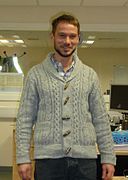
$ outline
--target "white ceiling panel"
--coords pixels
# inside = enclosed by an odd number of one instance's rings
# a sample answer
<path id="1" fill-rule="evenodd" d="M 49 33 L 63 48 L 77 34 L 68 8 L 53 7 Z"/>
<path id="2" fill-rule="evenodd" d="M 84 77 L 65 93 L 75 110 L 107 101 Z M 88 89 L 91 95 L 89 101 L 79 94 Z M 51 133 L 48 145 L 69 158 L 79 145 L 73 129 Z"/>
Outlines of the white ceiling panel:
<path id="1" fill-rule="evenodd" d="M 64 1 L 60 0 L 45 0 L 47 1 L 41 0 L 37 0 L 39 3 L 39 5 L 46 6 L 79 6 L 80 5 L 82 0 L 62 0 Z"/>
<path id="2" fill-rule="evenodd" d="M 83 4 L 81 5 L 86 6 L 124 6 L 127 1 L 128 0 L 83 0 Z"/>
<path id="3" fill-rule="evenodd" d="M 37 5 L 37 4 L 36 0 L 0 0 L 0 6 L 30 6 Z"/>

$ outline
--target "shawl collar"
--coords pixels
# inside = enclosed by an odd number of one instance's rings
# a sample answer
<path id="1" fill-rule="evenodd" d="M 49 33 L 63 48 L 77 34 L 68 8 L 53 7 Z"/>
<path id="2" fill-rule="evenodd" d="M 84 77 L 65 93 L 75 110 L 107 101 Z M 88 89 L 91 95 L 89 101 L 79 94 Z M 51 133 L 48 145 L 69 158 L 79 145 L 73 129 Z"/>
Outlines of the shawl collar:
<path id="1" fill-rule="evenodd" d="M 45 60 L 42 62 L 42 64 L 46 72 L 47 71 L 49 73 L 51 73 L 54 77 L 59 79 L 60 80 L 64 82 L 66 82 L 70 81 L 76 77 L 78 73 L 83 69 L 81 69 L 82 65 L 82 62 L 81 62 L 76 54 L 73 55 L 74 60 L 75 58 L 76 63 L 74 68 L 71 74 L 71 76 L 70 76 L 65 80 L 64 81 L 63 77 L 61 77 L 55 68 L 51 61 L 51 57 L 53 53 L 49 53 Z"/>

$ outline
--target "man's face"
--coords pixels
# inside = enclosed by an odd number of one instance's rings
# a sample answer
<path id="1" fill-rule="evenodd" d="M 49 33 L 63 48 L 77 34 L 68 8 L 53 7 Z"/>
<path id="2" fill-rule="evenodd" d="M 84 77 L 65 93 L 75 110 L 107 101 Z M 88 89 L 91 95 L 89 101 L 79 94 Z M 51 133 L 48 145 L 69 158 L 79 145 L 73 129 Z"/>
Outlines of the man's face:
<path id="1" fill-rule="evenodd" d="M 76 48 L 79 42 L 79 36 L 77 27 L 72 24 L 67 23 L 63 22 L 60 22 L 57 26 L 55 33 L 51 36 L 53 36 L 54 46 L 54 48 L 59 55 L 63 57 L 68 57 L 72 55 Z"/>

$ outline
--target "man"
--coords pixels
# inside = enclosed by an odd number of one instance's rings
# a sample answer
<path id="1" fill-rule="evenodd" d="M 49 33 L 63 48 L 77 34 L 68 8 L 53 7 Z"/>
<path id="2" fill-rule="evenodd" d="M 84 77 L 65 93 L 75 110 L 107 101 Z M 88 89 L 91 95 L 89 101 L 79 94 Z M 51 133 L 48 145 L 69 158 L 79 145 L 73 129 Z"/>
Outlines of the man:
<path id="1" fill-rule="evenodd" d="M 21 101 L 17 118 L 16 131 L 17 164 L 18 164 L 19 173 L 22 179 L 27 180 L 31 180 L 31 170 L 32 172 L 31 162 L 29 156 L 29 150 L 33 126 L 34 128 L 34 141 L 35 175 L 35 180 L 96 180 L 96 157 L 97 159 L 96 142 L 97 142 L 101 156 L 102 172 L 102 178 L 105 180 L 111 180 L 114 173 L 115 157 L 113 150 L 113 144 L 108 117 L 102 95 L 101 95 L 99 83 L 96 73 L 93 69 L 83 64 L 79 59 L 75 51 L 79 42 L 80 36 L 80 26 L 78 20 L 73 16 L 69 14 L 63 14 L 56 18 L 52 22 L 52 31 L 51 35 L 54 45 L 55 52 L 49 53 L 45 60 L 42 63 L 35 66 L 30 70 L 26 78 L 23 90 Z"/>

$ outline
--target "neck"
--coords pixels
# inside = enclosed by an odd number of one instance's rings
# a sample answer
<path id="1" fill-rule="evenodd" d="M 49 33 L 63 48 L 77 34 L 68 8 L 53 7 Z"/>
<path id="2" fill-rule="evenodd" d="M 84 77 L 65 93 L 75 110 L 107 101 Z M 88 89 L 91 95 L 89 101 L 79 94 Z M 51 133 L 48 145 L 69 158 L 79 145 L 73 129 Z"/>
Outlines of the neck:
<path id="1" fill-rule="evenodd" d="M 55 53 L 53 56 L 55 60 L 61 63 L 65 71 L 71 66 L 72 62 L 72 56 L 67 57 L 63 57 L 58 54 Z"/>

